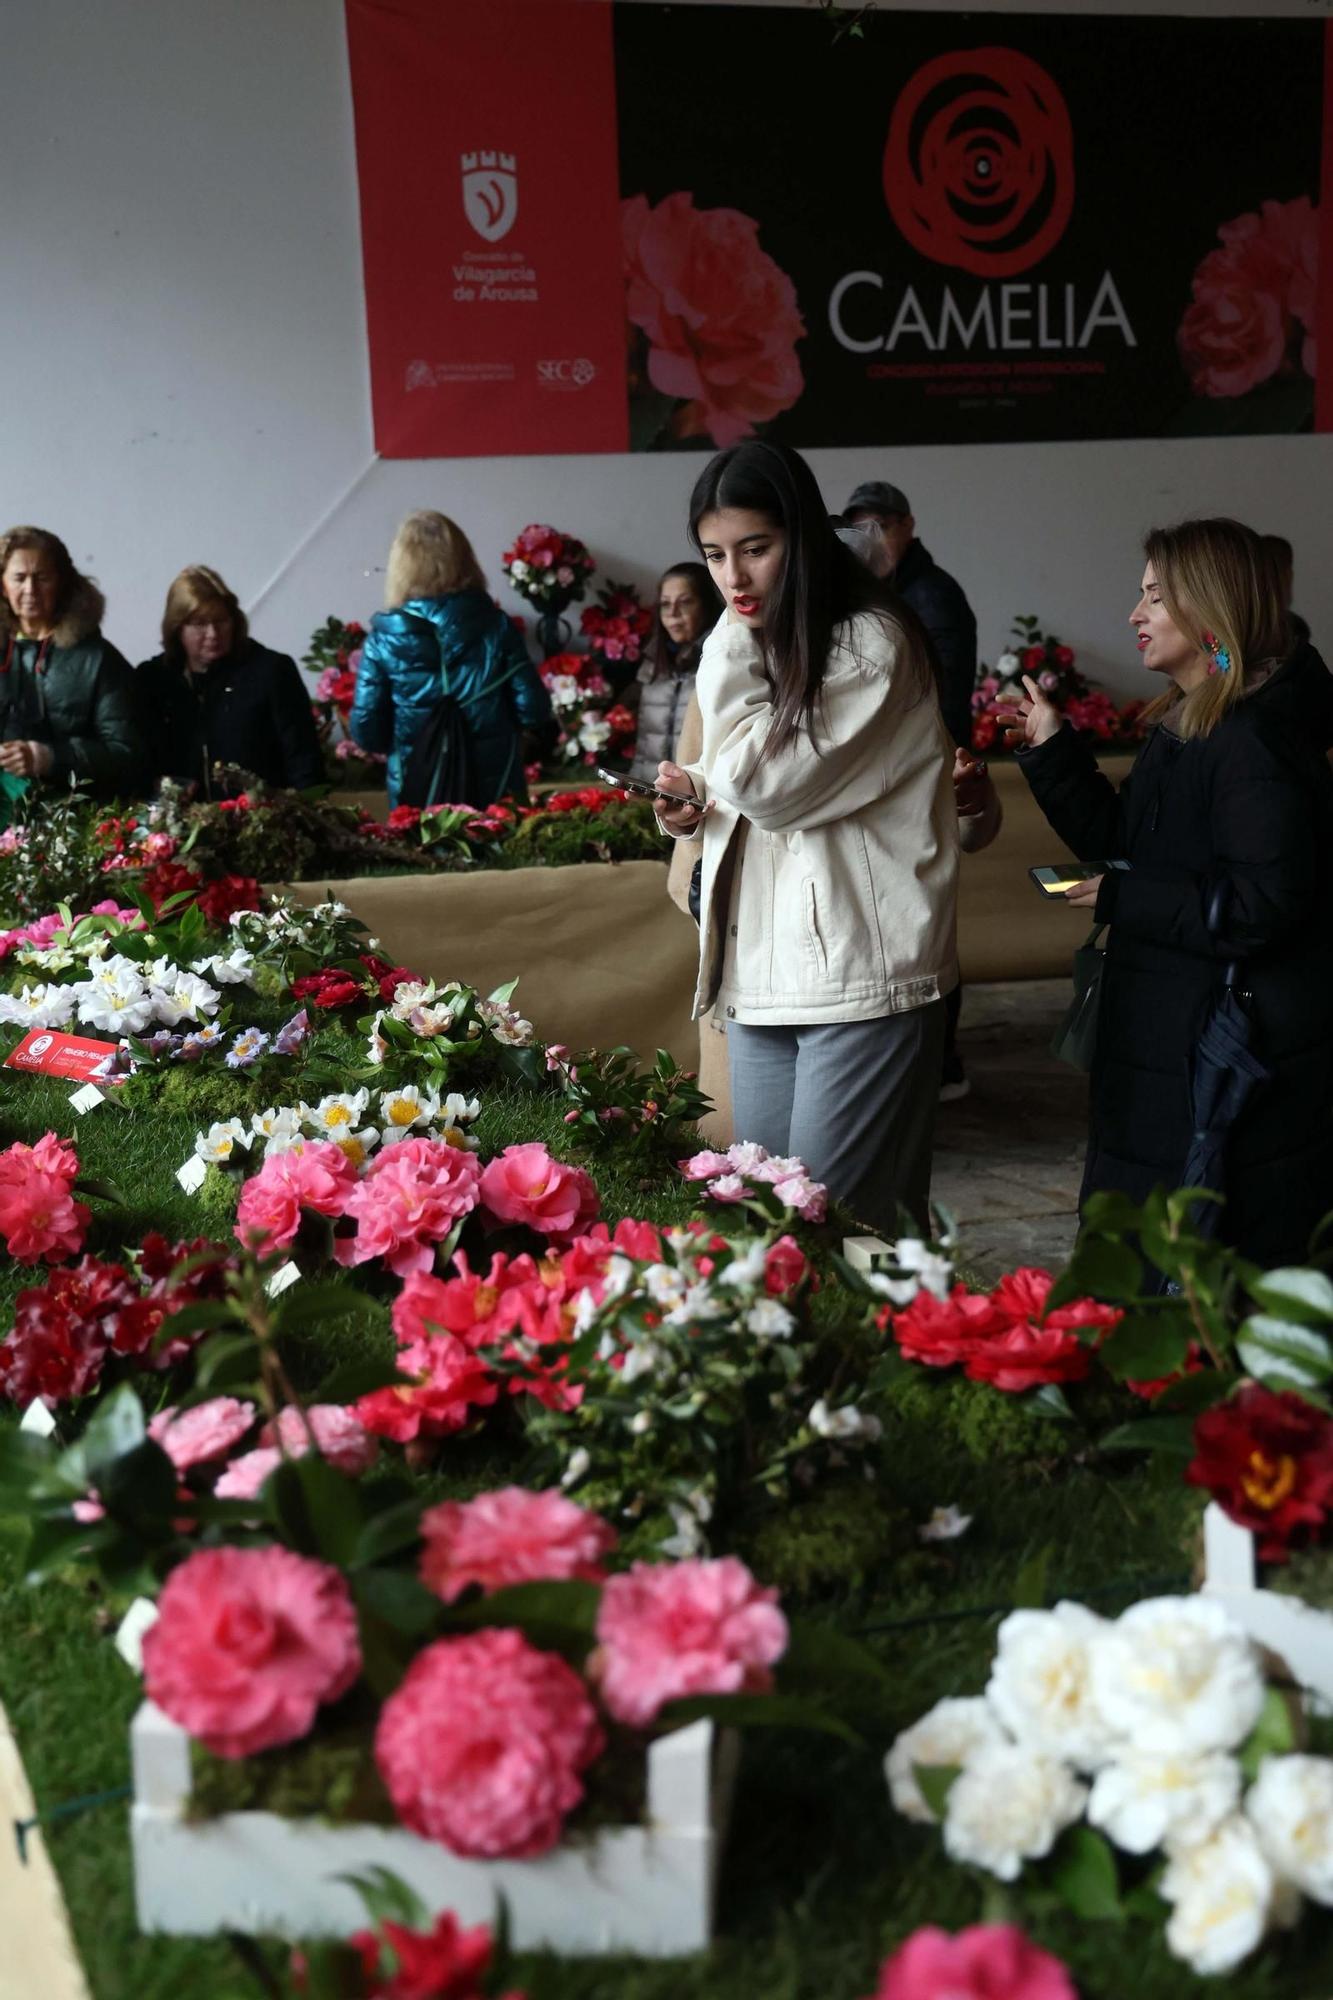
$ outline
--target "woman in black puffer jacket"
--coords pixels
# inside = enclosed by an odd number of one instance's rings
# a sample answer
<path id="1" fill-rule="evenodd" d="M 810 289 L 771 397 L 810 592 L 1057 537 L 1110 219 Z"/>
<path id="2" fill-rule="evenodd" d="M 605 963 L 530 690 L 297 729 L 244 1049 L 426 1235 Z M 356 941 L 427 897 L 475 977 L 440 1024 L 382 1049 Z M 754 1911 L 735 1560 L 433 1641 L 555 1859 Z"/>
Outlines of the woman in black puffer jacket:
<path id="1" fill-rule="evenodd" d="M 1155 726 L 1119 793 L 1098 770 L 1093 755 L 1030 681 L 1016 736 L 1021 768 L 1052 828 L 1084 861 L 1128 861 L 1069 892 L 1110 929 L 1091 1082 L 1091 1126 L 1082 1195 L 1117 1189 L 1142 1202 L 1155 1186 L 1179 1186 L 1191 1143 L 1188 1071 L 1199 1033 L 1223 991 L 1226 966 L 1236 961 L 1252 1015 L 1254 1051 L 1271 1075 L 1251 1093 L 1228 1137 L 1222 1236 L 1263 1265 L 1301 1261 L 1316 1226 L 1333 1207 L 1333 887 L 1327 858 L 1333 843 L 1333 777 L 1283 671 L 1291 640 L 1271 564 L 1256 535 L 1236 522 L 1205 519 L 1148 535 L 1141 596 L 1132 616 L 1143 664 L 1173 684 L 1148 713 Z"/>

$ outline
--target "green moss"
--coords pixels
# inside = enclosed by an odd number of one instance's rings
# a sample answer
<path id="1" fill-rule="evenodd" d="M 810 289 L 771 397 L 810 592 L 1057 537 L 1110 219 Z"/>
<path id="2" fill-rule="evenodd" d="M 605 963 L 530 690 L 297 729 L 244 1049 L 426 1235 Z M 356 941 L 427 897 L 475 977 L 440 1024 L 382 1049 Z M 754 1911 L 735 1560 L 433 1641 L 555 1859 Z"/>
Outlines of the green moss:
<path id="1" fill-rule="evenodd" d="M 1333 1546 L 1295 1551 L 1286 1565 L 1271 1565 L 1266 1568 L 1263 1579 L 1265 1586 L 1281 1594 L 1294 1596 L 1313 1606 L 1326 1610 L 1333 1610 Z"/>
<path id="2" fill-rule="evenodd" d="M 862 1589 L 895 1555 L 909 1545 L 908 1517 L 867 1480 L 854 1479 L 825 1487 L 777 1512 L 768 1507 L 748 1535 L 742 1522 L 737 1535 L 756 1574 L 785 1594 L 803 1598 Z"/>
<path id="3" fill-rule="evenodd" d="M 1069 1452 L 1069 1426 L 1035 1408 L 1028 1399 L 996 1390 L 987 1384 L 970 1382 L 958 1375 L 940 1373 L 914 1367 L 892 1381 L 883 1398 L 889 1423 L 909 1429 L 918 1428 L 934 1437 L 941 1451 L 956 1443 L 974 1463 L 1041 1461 L 1063 1457 Z"/>
<path id="4" fill-rule="evenodd" d="M 199 1820 L 241 1810 L 266 1811 L 292 1818 L 316 1817 L 338 1825 L 360 1822 L 394 1824 L 395 1816 L 372 1755 L 373 1712 L 365 1701 L 344 1702 L 309 1738 L 243 1759 L 217 1758 L 195 1742 L 191 1747 L 192 1785 L 188 1817 Z"/>

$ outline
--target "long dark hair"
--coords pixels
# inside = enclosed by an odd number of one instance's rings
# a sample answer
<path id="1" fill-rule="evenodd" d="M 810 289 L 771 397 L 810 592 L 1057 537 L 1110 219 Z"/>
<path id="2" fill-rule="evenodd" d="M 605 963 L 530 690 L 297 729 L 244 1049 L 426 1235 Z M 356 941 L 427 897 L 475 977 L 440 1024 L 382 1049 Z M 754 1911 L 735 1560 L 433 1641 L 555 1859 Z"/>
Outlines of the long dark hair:
<path id="1" fill-rule="evenodd" d="M 838 539 L 813 472 L 794 449 L 756 439 L 724 449 L 711 460 L 696 483 L 690 502 L 690 535 L 701 551 L 700 522 L 717 509 L 739 509 L 763 515 L 784 532 L 786 551 L 775 599 L 765 601 L 763 636 L 775 713 L 760 757 L 765 761 L 790 745 L 802 724 L 812 735 L 835 627 L 859 612 L 872 612 L 900 630 L 904 640 L 903 663 L 920 698 L 931 684 L 930 659 L 921 629 L 886 582 L 879 579 Z"/>
<path id="2" fill-rule="evenodd" d="M 723 608 L 721 597 L 706 565 L 700 562 L 683 561 L 672 565 L 659 578 L 654 604 L 654 623 L 646 649 L 646 657 L 653 680 L 673 671 L 691 671 L 697 667 L 698 659 L 710 622 L 715 622 Z M 658 606 L 662 589 L 669 579 L 679 579 L 689 583 L 698 597 L 705 619 L 698 636 L 688 649 L 674 649 L 665 631 Z"/>

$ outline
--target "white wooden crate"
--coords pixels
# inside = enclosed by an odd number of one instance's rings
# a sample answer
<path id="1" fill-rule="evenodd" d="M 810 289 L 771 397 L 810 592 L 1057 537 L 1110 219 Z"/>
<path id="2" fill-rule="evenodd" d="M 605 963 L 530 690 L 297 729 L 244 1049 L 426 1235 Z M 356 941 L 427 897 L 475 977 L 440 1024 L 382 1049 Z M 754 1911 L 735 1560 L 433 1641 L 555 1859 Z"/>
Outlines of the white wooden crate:
<path id="1" fill-rule="evenodd" d="M 1279 1657 L 1290 1670 L 1294 1679 L 1324 1706 L 1333 1709 L 1333 1612 L 1311 1607 L 1298 1598 L 1263 1589 L 1259 1584 L 1253 1533 L 1233 1522 L 1214 1501 L 1204 1514 L 1205 1593 L 1221 1602 L 1252 1639 Z"/>
<path id="2" fill-rule="evenodd" d="M 738 1750 L 735 1736 L 703 1720 L 653 1742 L 648 1752 L 647 1815 L 642 1825 L 601 1829 L 533 1860 L 469 1861 L 403 1828 L 368 1824 L 343 1826 L 249 1810 L 196 1821 L 185 1818 L 190 1792 L 190 1738 L 152 1702 L 143 1703 L 131 1727 L 134 1792 L 131 1825 L 139 1925 L 146 1932 L 202 1936 L 230 1929 L 289 1938 L 345 1937 L 368 1921 L 359 1896 L 337 1877 L 383 1867 L 409 1883 L 432 1913 L 450 1908 L 467 1924 L 495 1921 L 500 1895 L 507 1900 L 514 1946 L 585 1955 L 627 1952 L 651 1958 L 698 1952 L 711 1940 L 716 1879 Z"/>

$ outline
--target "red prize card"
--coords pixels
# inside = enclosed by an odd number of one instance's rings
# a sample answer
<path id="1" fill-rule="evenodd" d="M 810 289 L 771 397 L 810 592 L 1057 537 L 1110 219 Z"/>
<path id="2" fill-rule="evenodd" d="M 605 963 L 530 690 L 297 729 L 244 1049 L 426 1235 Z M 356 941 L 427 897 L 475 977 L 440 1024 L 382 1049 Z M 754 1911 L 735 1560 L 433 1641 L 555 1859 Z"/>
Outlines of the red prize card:
<path id="1" fill-rule="evenodd" d="M 50 1074 L 84 1083 L 95 1082 L 101 1085 L 115 1085 L 124 1079 L 105 1074 L 103 1067 L 116 1052 L 117 1044 L 68 1034 L 54 1029 L 36 1029 L 29 1032 L 4 1060 L 3 1065 L 32 1073 Z"/>

